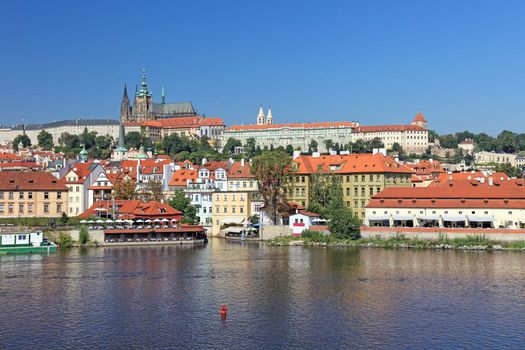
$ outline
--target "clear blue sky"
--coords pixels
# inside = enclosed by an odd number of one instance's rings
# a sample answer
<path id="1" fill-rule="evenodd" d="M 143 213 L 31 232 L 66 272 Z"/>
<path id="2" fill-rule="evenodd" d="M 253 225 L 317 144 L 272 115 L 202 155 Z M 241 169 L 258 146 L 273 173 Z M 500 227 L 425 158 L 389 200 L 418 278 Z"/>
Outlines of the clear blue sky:
<path id="1" fill-rule="evenodd" d="M 429 121 L 431 127 L 441 133 L 464 130 L 494 134 L 503 129 L 525 132 L 525 1 L 420 1 L 194 1 L 15 1 L 1 0 L 0 27 L 2 34 L 0 41 L 0 124 L 9 125 L 20 121 L 33 122 L 57 120 L 74 117 L 117 117 L 124 83 L 133 90 L 145 66 L 156 101 L 160 99 L 161 84 L 165 85 L 168 102 L 191 100 L 202 114 L 225 118 L 227 124 L 253 123 L 260 104 L 272 107 L 275 122 L 353 120 L 370 125 L 408 122 L 421 110 Z"/>

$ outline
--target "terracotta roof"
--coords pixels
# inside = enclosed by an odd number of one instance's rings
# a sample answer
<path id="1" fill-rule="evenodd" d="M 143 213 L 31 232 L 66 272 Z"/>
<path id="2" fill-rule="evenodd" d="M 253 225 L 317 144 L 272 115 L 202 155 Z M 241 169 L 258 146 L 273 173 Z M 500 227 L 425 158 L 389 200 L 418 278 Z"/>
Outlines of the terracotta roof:
<path id="1" fill-rule="evenodd" d="M 303 210 L 301 210 L 297 213 L 303 215 L 310 217 L 320 217 L 321 215 L 316 213 L 310 212 Z"/>
<path id="2" fill-rule="evenodd" d="M 18 160 L 22 160 L 22 157 L 19 156 L 15 154 L 11 153 L 3 153 L 1 154 L 0 155 L 0 162 Z"/>
<path id="3" fill-rule="evenodd" d="M 178 211 L 167 204 L 156 201 L 144 202 L 137 200 L 121 200 L 109 201 L 101 200 L 95 202 L 91 207 L 78 217 L 87 218 L 91 216 L 96 216 L 100 208 L 105 209 L 103 212 L 113 212 L 113 202 L 115 206 L 115 211 L 118 216 L 124 216 L 132 218 L 173 218 L 180 219 L 182 215 L 182 212 Z"/>
<path id="4" fill-rule="evenodd" d="M 483 179 L 483 181 L 488 182 L 489 177 L 488 174 L 478 171 L 476 172 L 463 172 L 445 173 L 441 173 L 429 186 L 442 186 L 446 185 L 450 181 L 456 182 L 461 181 L 472 181 L 477 180 L 479 183 L 479 179 Z M 494 172 L 491 176 L 495 182 L 502 182 L 506 181 L 505 185 L 509 183 L 508 180 L 512 180 L 503 172 Z"/>
<path id="5" fill-rule="evenodd" d="M 444 170 L 441 165 L 439 161 L 432 160 L 434 161 L 430 162 L 429 160 L 421 160 L 416 164 L 405 163 L 405 165 L 409 167 L 414 170 L 415 174 L 420 175 L 426 175 L 435 174 L 437 175 L 441 173 L 444 173 Z"/>
<path id="6" fill-rule="evenodd" d="M 423 131 L 427 130 L 417 125 L 378 125 L 376 126 L 360 126 L 354 129 L 353 133 L 359 133 L 364 132 L 362 133 L 375 132 L 388 132 L 393 131 L 397 132 L 404 131 Z"/>
<path id="7" fill-rule="evenodd" d="M 162 128 L 191 128 L 203 126 L 224 126 L 225 124 L 223 118 L 208 118 L 200 116 L 196 116 L 194 117 L 184 117 L 162 118 L 153 121 L 133 122 L 128 122 L 123 124 L 126 126 L 148 126 Z"/>
<path id="8" fill-rule="evenodd" d="M 9 168 L 39 168 L 43 167 L 35 162 L 15 161 L 11 162 L 0 163 L 0 168 L 4 169 Z"/>
<path id="9" fill-rule="evenodd" d="M 352 128 L 356 125 L 352 122 L 342 122 L 328 122 L 306 123 L 299 123 L 277 124 L 253 125 L 238 125 L 229 127 L 227 131 L 233 131 L 256 130 L 272 129 L 289 128 L 344 128 Z"/>
<path id="10" fill-rule="evenodd" d="M 419 112 L 415 117 L 413 120 L 413 122 L 427 122 L 427 121 L 421 112 Z"/>
<path id="11" fill-rule="evenodd" d="M 356 173 L 403 173 L 410 174 L 414 171 L 406 166 L 395 161 L 392 157 L 386 156 L 380 153 L 375 154 L 360 154 L 338 155 L 322 155 L 318 157 L 303 155 L 292 161 L 297 167 L 295 173 L 300 174 L 312 174 L 321 171 L 327 173 L 349 174 Z"/>
<path id="12" fill-rule="evenodd" d="M 462 141 L 458 144 L 463 145 L 473 145 L 474 143 L 472 139 L 466 139 Z"/>
<path id="13" fill-rule="evenodd" d="M 187 180 L 196 180 L 198 177 L 198 171 L 197 169 L 191 170 L 185 169 L 181 169 L 174 172 L 168 184 L 168 186 L 186 186 L 187 184 Z"/>
<path id="14" fill-rule="evenodd" d="M 58 179 L 49 172 L 40 171 L 36 172 L 17 172 L 15 177 L 12 172 L 0 172 L 0 190 L 5 191 L 43 191 L 47 190 L 52 191 L 68 191 L 68 188 L 64 184 L 60 183 Z"/>
<path id="15" fill-rule="evenodd" d="M 252 174 L 251 167 L 250 163 L 247 161 L 244 162 L 244 166 L 243 167 L 240 161 L 238 161 L 233 164 L 230 169 L 228 174 L 228 178 L 254 178 L 255 176 L 256 175 Z"/>

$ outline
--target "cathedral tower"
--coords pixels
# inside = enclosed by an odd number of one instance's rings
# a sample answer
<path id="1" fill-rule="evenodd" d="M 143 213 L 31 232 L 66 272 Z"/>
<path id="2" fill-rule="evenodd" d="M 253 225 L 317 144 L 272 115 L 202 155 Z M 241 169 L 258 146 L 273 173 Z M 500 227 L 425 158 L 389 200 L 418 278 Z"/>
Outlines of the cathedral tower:
<path id="1" fill-rule="evenodd" d="M 124 92 L 121 104 L 120 115 L 120 119 L 121 123 L 130 121 L 131 111 L 131 107 L 130 102 L 127 91 L 127 87 L 125 84 L 124 91 Z"/>
<path id="2" fill-rule="evenodd" d="M 270 125 L 273 124 L 273 117 L 272 112 L 270 107 L 269 106 L 268 113 L 266 119 L 266 124 Z"/>
<path id="3" fill-rule="evenodd" d="M 140 90 L 136 91 L 133 108 L 133 117 L 134 121 L 142 121 L 152 119 L 152 114 L 150 113 L 152 110 L 152 93 L 149 91 L 147 86 L 145 70 L 143 70 L 142 81 Z"/>

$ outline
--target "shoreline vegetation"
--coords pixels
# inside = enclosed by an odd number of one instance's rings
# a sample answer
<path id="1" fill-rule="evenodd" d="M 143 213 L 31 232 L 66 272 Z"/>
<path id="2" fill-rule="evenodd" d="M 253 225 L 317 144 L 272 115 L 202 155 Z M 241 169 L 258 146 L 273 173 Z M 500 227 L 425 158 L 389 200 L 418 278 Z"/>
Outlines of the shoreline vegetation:
<path id="1" fill-rule="evenodd" d="M 443 236 L 436 239 L 432 239 L 410 238 L 402 234 L 399 234 L 390 238 L 376 237 L 372 238 L 344 239 L 333 237 L 329 235 L 309 235 L 305 237 L 299 236 L 286 236 L 278 237 L 268 241 L 268 244 L 274 246 L 302 246 L 341 247 L 360 247 L 383 248 L 429 249 L 479 250 L 488 250 L 492 251 L 497 250 L 525 251 L 525 241 L 505 241 L 491 240 L 482 235 L 476 235 L 471 237 L 450 239 Z"/>

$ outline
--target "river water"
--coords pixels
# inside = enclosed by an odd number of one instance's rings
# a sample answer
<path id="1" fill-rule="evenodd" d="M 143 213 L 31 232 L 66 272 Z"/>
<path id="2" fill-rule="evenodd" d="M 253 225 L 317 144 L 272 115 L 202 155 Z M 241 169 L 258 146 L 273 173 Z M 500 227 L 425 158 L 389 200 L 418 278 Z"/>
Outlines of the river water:
<path id="1" fill-rule="evenodd" d="M 376 349 L 455 348 L 477 349 L 482 348 L 525 349 L 525 252 L 493 252 L 332 248 L 274 247 L 258 243 L 229 242 L 213 238 L 205 247 L 111 247 L 82 250 L 72 249 L 48 255 L 0 256 L 0 349 L 96 349 L 172 348 L 179 349 L 327 349 L 370 348 Z M 226 319 L 221 318 L 219 310 L 222 302 L 229 308 Z"/>

